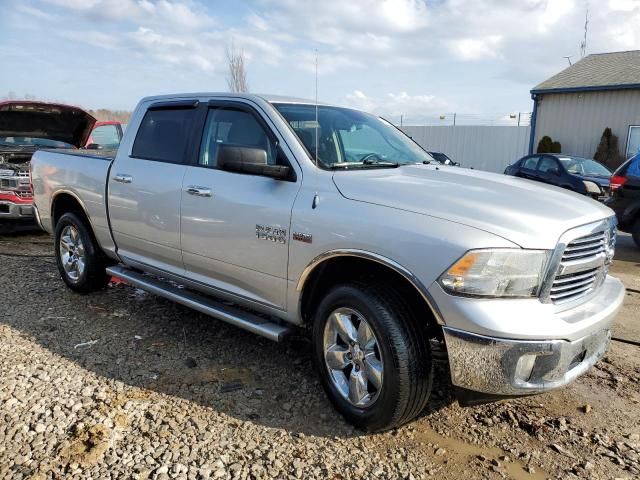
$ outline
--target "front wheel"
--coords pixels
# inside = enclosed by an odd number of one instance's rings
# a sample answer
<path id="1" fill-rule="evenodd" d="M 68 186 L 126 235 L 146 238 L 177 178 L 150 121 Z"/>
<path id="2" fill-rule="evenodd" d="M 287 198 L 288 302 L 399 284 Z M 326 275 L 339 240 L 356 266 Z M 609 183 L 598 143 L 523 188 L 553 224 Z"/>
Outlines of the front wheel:
<path id="1" fill-rule="evenodd" d="M 58 220 L 55 231 L 55 255 L 58 268 L 61 276 L 66 285 L 77 292 L 86 293 L 104 288 L 108 281 L 108 277 L 105 270 L 106 266 L 106 259 L 93 237 L 86 221 L 74 213 L 66 213 Z"/>
<path id="2" fill-rule="evenodd" d="M 390 429 L 413 419 L 423 410 L 429 398 L 433 376 L 432 359 L 425 325 L 420 325 L 397 293 L 382 285 L 373 286 L 362 283 L 352 283 L 332 288 L 319 305 L 314 322 L 314 358 L 324 389 L 337 410 L 351 423 L 360 428 L 370 431 L 378 431 Z"/>

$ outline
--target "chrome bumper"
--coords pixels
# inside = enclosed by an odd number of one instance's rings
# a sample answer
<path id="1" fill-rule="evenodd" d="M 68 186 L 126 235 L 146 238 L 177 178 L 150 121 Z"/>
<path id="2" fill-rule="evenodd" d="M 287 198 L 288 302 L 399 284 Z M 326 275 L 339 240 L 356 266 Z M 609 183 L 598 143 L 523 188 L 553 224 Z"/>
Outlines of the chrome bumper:
<path id="1" fill-rule="evenodd" d="M 560 340 L 532 342 L 502 339 L 473 334 L 444 327 L 445 339 L 448 351 L 452 382 L 455 386 L 492 395 L 521 395 L 539 393 L 566 385 L 588 370 L 607 350 L 611 335 L 607 328 L 572 342 Z"/>
<path id="2" fill-rule="evenodd" d="M 37 206 L 36 206 L 34 202 L 33 207 L 33 212 L 36 222 L 38 226 L 41 230 L 46 231 L 46 230 L 43 225 L 41 220 Z"/>
<path id="3" fill-rule="evenodd" d="M 8 201 L 0 201 L 0 220 L 5 219 L 15 220 L 18 219 L 32 219 L 34 215 L 33 214 L 33 206 L 29 204 L 18 204 Z"/>
<path id="4" fill-rule="evenodd" d="M 465 390 L 498 396 L 522 395 L 539 393 L 566 385 L 584 373 L 602 357 L 608 348 L 611 336 L 610 329 L 612 321 L 622 304 L 624 296 L 624 288 L 619 280 L 609 277 L 593 298 L 579 306 L 562 311 L 541 310 L 537 313 L 547 313 L 534 319 L 520 309 L 512 310 L 508 317 L 500 318 L 493 317 L 492 321 L 506 325 L 518 325 L 522 330 L 523 338 L 501 338 L 494 334 L 486 334 L 486 328 L 477 328 L 482 332 L 473 332 L 448 323 L 442 327 L 447 348 L 453 385 Z M 529 337 L 537 324 L 540 335 L 537 339 Z M 486 324 L 480 314 L 481 323 L 478 327 Z M 551 330 L 554 324 L 556 331 L 555 335 Z"/>

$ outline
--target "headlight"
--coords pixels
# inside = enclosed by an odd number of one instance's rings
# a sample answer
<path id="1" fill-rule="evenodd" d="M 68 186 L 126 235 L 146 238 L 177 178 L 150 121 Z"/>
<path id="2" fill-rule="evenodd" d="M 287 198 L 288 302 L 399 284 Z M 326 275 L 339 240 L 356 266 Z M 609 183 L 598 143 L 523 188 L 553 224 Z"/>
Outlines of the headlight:
<path id="1" fill-rule="evenodd" d="M 602 193 L 600 188 L 596 183 L 589 181 L 583 181 L 583 183 L 587 191 L 587 193 L 599 195 Z"/>
<path id="2" fill-rule="evenodd" d="M 444 289 L 450 293 L 459 295 L 493 297 L 536 297 L 542 283 L 551 251 L 547 250 L 501 249 L 484 249 L 482 250 L 471 250 L 455 263 L 440 277 L 439 282 Z"/>

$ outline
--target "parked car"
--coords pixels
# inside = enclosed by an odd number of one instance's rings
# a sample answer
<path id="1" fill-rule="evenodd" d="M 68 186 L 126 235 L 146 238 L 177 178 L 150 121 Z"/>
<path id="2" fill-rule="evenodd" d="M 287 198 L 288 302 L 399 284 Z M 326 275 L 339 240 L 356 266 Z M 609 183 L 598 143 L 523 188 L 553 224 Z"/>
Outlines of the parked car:
<path id="1" fill-rule="evenodd" d="M 580 157 L 561 154 L 535 154 L 525 156 L 505 169 L 505 174 L 542 182 L 577 192 L 602 201 L 610 195 L 610 180 L 612 173 L 606 167 L 594 160 Z"/>
<path id="2" fill-rule="evenodd" d="M 93 156 L 88 152 L 38 151 L 31 162 L 36 211 L 41 226 L 55 237 L 55 256 L 62 279 L 70 289 L 85 293 L 102 288 L 111 276 L 276 341 L 298 326 L 310 326 L 314 361 L 324 389 L 335 406 L 351 423 L 369 430 L 386 430 L 415 418 L 427 404 L 434 375 L 432 345 L 446 351 L 458 399 L 465 404 L 508 396 L 538 393 L 565 385 L 588 370 L 608 349 L 611 323 L 625 296 L 623 283 L 607 274 L 615 243 L 615 217 L 608 207 L 555 188 L 485 172 L 439 167 L 419 146 L 390 123 L 358 110 L 255 95 L 222 93 L 148 97 L 138 104 L 115 157 Z"/>
<path id="3" fill-rule="evenodd" d="M 460 166 L 460 163 L 454 161 L 447 155 L 445 153 L 433 151 L 429 151 L 426 153 L 429 153 L 435 160 L 444 165 L 456 166 Z"/>
<path id="4" fill-rule="evenodd" d="M 60 104 L 20 100 L 0 102 L 0 220 L 33 220 L 32 197 L 29 175 L 29 163 L 34 152 L 39 148 L 58 149 L 76 149 L 84 146 L 96 121 L 94 117 L 77 107 Z"/>
<path id="5" fill-rule="evenodd" d="M 621 231 L 631 233 L 636 244 L 640 249 L 640 154 L 637 155 L 628 160 L 615 171 L 611 180 L 611 197 L 606 204 L 616 212 L 618 223 L 618 227 Z"/>
<path id="6" fill-rule="evenodd" d="M 123 135 L 123 124 L 117 121 L 104 121 L 96 123 L 89 138 L 86 143 L 85 148 L 95 150 L 116 150 L 121 142 Z"/>

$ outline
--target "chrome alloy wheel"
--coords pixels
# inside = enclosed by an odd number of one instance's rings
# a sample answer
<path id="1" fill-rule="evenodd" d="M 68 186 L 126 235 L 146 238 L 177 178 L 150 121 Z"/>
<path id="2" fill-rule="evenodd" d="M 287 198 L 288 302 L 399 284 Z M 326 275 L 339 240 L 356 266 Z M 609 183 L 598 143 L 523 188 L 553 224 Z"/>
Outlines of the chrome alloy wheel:
<path id="1" fill-rule="evenodd" d="M 78 230 L 73 225 L 67 225 L 63 230 L 60 237 L 59 250 L 61 261 L 65 272 L 69 279 L 75 282 L 79 279 L 85 269 L 86 258 L 85 257 L 85 249 Z"/>
<path id="2" fill-rule="evenodd" d="M 340 394 L 355 407 L 368 407 L 375 402 L 382 388 L 383 376 L 383 361 L 377 339 L 372 329 L 362 314 L 350 308 L 339 308 L 331 313 L 325 324 L 323 339 L 323 347 L 325 364 L 332 382 Z"/>

